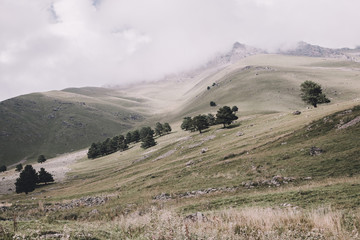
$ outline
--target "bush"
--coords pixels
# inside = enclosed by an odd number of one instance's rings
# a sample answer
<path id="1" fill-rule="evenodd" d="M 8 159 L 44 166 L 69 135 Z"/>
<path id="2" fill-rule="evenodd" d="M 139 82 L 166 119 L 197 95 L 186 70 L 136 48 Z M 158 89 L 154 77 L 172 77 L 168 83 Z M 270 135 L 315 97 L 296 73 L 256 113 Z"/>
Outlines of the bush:
<path id="1" fill-rule="evenodd" d="M 5 165 L 1 165 L 3 166 L 0 166 L 0 172 L 3 172 L 7 171 L 7 167 Z"/>

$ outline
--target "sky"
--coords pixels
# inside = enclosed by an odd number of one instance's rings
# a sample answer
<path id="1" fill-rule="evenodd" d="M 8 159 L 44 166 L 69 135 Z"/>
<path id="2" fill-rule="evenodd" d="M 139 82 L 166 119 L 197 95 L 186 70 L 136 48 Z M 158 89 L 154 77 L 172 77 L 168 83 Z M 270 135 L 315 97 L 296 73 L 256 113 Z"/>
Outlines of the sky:
<path id="1" fill-rule="evenodd" d="M 272 51 L 291 47 L 300 41 L 332 48 L 348 47 L 352 48 L 360 45 L 359 0 L 30 0 L 0 0 L 0 101 L 23 94 L 75 87 L 120 85 L 160 79 L 167 75 L 196 68 L 220 53 L 229 51 L 235 41 Z"/>

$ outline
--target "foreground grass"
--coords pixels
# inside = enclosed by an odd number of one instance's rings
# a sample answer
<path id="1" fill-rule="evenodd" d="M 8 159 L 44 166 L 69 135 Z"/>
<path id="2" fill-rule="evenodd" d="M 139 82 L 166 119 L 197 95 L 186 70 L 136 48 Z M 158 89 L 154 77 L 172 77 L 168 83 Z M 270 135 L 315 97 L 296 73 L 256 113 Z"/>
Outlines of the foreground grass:
<path id="1" fill-rule="evenodd" d="M 0 233 L 4 240 L 7 235 L 19 239 L 45 239 L 57 237 L 64 239 L 358 239 L 360 224 L 360 212 L 340 211 L 325 207 L 305 211 L 292 208 L 252 208 L 232 209 L 194 214 L 191 218 L 182 216 L 173 211 L 156 208 L 151 208 L 146 211 L 136 211 L 130 214 L 120 216 L 108 221 L 59 221 L 46 217 L 36 221 L 18 223 L 18 229 L 15 234 L 11 230 L 13 222 L 2 222 Z"/>

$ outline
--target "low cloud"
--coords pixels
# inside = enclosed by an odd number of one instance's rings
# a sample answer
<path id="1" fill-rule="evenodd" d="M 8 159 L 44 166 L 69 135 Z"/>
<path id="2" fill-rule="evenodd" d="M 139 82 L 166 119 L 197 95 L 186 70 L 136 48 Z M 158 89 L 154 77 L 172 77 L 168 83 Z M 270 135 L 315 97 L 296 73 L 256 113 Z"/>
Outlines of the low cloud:
<path id="1" fill-rule="evenodd" d="M 360 2 L 356 0 L 339 1 L 313 0 L 229 0 L 225 1 L 215 0 L 134 0 L 130 1 L 120 0 L 16 0 L 1 0 L 0 8 L 0 101 L 24 93 L 72 87 L 112 85 L 119 85 L 139 81 L 159 79 L 165 75 L 192 68 L 202 64 L 218 53 L 229 50 L 232 44 L 237 41 L 272 51 L 290 46 L 299 41 L 305 41 L 327 47 L 354 47 L 360 43 L 359 21 L 357 11 L 360 7 Z"/>

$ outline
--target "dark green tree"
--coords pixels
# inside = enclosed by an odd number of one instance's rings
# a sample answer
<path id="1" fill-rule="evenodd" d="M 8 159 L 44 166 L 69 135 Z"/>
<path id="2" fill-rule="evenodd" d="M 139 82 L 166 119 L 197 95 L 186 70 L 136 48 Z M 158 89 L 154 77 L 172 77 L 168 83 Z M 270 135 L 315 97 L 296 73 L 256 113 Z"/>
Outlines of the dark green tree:
<path id="1" fill-rule="evenodd" d="M 301 89 L 301 97 L 304 102 L 308 104 L 310 104 L 316 108 L 318 104 L 327 103 L 331 102 L 330 101 L 322 91 L 322 89 L 320 85 L 312 81 L 305 81 L 300 85 Z"/>
<path id="2" fill-rule="evenodd" d="M 3 172 L 7 171 L 7 167 L 5 165 L 1 165 L 3 166 L 0 166 L 0 172 Z"/>
<path id="3" fill-rule="evenodd" d="M 209 126 L 215 125 L 216 123 L 216 119 L 213 114 L 209 114 L 206 116 Z"/>
<path id="4" fill-rule="evenodd" d="M 139 134 L 140 132 L 140 138 L 142 142 L 143 140 L 144 139 L 149 135 L 153 136 L 154 134 L 154 132 L 150 127 L 146 126 L 147 127 L 143 127 L 141 128 Z"/>
<path id="5" fill-rule="evenodd" d="M 17 164 L 15 168 L 15 170 L 19 172 L 23 169 L 23 165 L 20 163 L 21 164 Z"/>
<path id="6" fill-rule="evenodd" d="M 210 90 L 210 86 L 207 86 L 207 90 Z"/>
<path id="7" fill-rule="evenodd" d="M 42 163 L 46 161 L 47 160 L 44 155 L 39 155 L 38 159 L 37 160 L 38 163 Z"/>
<path id="8" fill-rule="evenodd" d="M 141 145 L 141 147 L 145 149 L 156 145 L 156 143 L 153 137 L 154 133 L 154 131 L 149 127 L 142 127 L 140 130 Z"/>
<path id="9" fill-rule="evenodd" d="M 35 190 L 36 184 L 38 181 L 38 176 L 34 168 L 30 165 L 26 165 L 24 169 L 20 174 L 19 179 L 18 177 L 15 183 L 16 189 L 16 193 L 20 193 L 25 192 L 25 194 L 27 194 Z"/>
<path id="10" fill-rule="evenodd" d="M 216 105 L 217 104 L 213 101 L 210 101 L 210 105 L 211 107 L 215 107 Z"/>
<path id="11" fill-rule="evenodd" d="M 164 130 L 164 129 L 163 125 L 159 122 L 157 122 L 155 126 L 155 134 L 159 136 L 161 136 L 163 134 Z"/>
<path id="12" fill-rule="evenodd" d="M 190 117 L 186 117 L 183 119 L 183 123 L 181 125 L 181 129 L 182 129 L 186 131 L 191 130 L 189 131 L 194 131 L 193 119 Z"/>
<path id="13" fill-rule="evenodd" d="M 238 111 L 238 107 L 237 106 L 233 106 L 231 110 L 234 112 L 237 112 Z"/>
<path id="14" fill-rule="evenodd" d="M 38 183 L 43 183 L 48 184 L 46 183 L 54 182 L 53 176 L 43 168 L 42 167 L 38 173 Z"/>
<path id="15" fill-rule="evenodd" d="M 164 125 L 163 125 L 165 133 L 170 133 L 172 130 L 171 125 L 170 127 L 169 123 L 164 123 Z"/>
<path id="16" fill-rule="evenodd" d="M 140 135 L 139 130 L 136 130 L 132 132 L 132 142 L 139 142 L 140 140 Z"/>
<path id="17" fill-rule="evenodd" d="M 131 131 L 130 133 L 129 131 L 126 135 L 126 143 L 129 144 L 133 142 L 133 139 Z"/>
<path id="18" fill-rule="evenodd" d="M 126 140 L 124 136 L 122 135 L 120 135 L 118 139 L 118 150 L 122 151 L 126 151 L 124 150 L 128 149 L 128 145 Z"/>
<path id="19" fill-rule="evenodd" d="M 209 122 L 208 124 L 207 117 L 204 115 L 198 115 L 193 118 L 193 124 L 196 130 L 197 130 L 201 133 L 202 133 L 201 131 L 209 127 Z"/>
<path id="20" fill-rule="evenodd" d="M 88 151 L 87 155 L 89 159 L 92 159 L 102 156 L 101 149 L 101 145 L 103 145 L 99 142 L 97 143 L 92 143 L 92 144 Z"/>
<path id="21" fill-rule="evenodd" d="M 219 124 L 223 124 L 225 129 L 226 125 L 230 125 L 234 120 L 238 119 L 238 118 L 228 106 L 223 106 L 225 107 L 220 108 L 217 113 L 216 116 L 216 122 Z"/>

